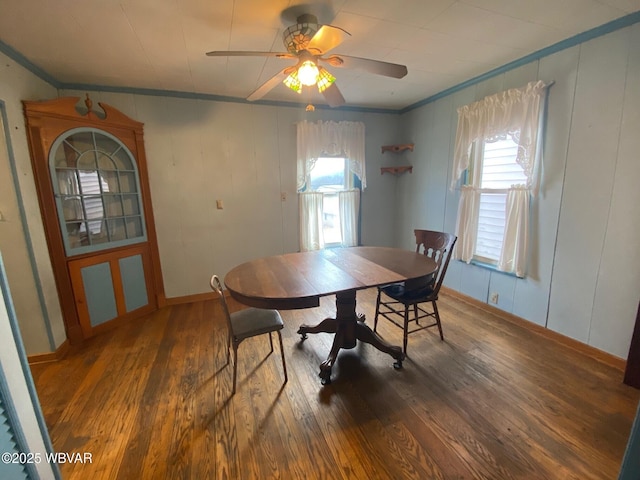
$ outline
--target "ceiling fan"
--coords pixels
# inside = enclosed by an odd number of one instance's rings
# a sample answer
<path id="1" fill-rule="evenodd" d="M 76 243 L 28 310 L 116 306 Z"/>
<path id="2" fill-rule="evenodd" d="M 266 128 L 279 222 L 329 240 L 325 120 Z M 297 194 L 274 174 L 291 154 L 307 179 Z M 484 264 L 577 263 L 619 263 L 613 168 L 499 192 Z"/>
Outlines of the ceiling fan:
<path id="1" fill-rule="evenodd" d="M 207 51 L 206 56 L 255 56 L 272 57 L 295 60 L 296 64 L 285 68 L 263 84 L 246 98 L 251 101 L 260 99 L 281 82 L 297 93 L 302 93 L 303 86 L 316 86 L 331 108 L 345 104 L 345 100 L 335 83 L 336 78 L 320 64 L 326 64 L 332 67 L 358 69 L 371 73 L 396 78 L 403 78 L 407 73 L 407 66 L 358 57 L 332 54 L 327 56 L 327 53 L 342 43 L 350 34 L 337 26 L 319 24 L 316 15 L 305 13 L 297 16 L 296 23 L 284 30 L 283 39 L 287 52 L 233 51 Z"/>

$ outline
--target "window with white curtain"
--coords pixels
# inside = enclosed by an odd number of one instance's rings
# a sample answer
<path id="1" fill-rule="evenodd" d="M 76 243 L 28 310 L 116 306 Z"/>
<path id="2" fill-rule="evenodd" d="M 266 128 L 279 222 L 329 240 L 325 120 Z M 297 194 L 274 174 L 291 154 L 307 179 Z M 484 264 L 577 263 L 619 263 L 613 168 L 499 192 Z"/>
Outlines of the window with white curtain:
<path id="1" fill-rule="evenodd" d="M 478 211 L 478 222 L 474 258 L 484 263 L 495 265 L 499 262 L 503 244 L 506 220 L 506 201 L 509 188 L 513 185 L 524 185 L 527 179 L 522 169 L 516 162 L 518 145 L 509 136 L 502 136 L 496 139 L 482 141 L 478 140 L 474 143 L 475 154 L 473 158 L 473 163 L 470 168 L 473 174 L 468 177 L 468 184 L 477 184 L 480 190 L 480 199 Z"/>
<path id="2" fill-rule="evenodd" d="M 467 172 L 467 182 L 462 185 L 456 226 L 457 244 L 452 257 L 469 263 L 474 260 L 494 265 L 499 270 L 522 277 L 526 275 L 529 239 L 529 208 L 531 199 L 538 195 L 542 165 L 542 127 L 548 85 L 541 81 L 534 81 L 521 88 L 511 89 L 459 108 L 454 157 L 453 176 L 451 188 L 455 188 L 463 173 Z"/>
<path id="3" fill-rule="evenodd" d="M 319 122 L 313 123 L 304 121 L 297 124 L 297 134 L 300 247 L 301 251 L 321 249 L 330 246 L 354 246 L 359 244 L 358 233 L 360 198 L 360 188 L 354 188 L 354 178 L 357 178 L 362 188 L 366 188 L 366 180 L 364 160 L 364 124 L 360 122 Z"/>
<path id="4" fill-rule="evenodd" d="M 310 191 L 318 192 L 322 193 L 322 230 L 324 243 L 325 247 L 342 245 L 341 219 L 339 201 L 339 192 L 349 190 L 353 183 L 352 179 L 353 175 L 350 174 L 344 157 L 321 157 L 316 160 L 315 164 L 310 173 Z"/>

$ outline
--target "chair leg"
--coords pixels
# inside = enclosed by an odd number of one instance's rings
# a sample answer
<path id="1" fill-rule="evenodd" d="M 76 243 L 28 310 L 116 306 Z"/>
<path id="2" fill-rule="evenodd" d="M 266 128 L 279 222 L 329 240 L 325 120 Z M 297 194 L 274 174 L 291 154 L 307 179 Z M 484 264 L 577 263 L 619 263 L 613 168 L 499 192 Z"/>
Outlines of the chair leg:
<path id="1" fill-rule="evenodd" d="M 404 318 L 403 339 L 403 352 L 406 357 L 407 351 L 408 338 L 409 322 L 409 306 L 405 304 L 404 314 Z"/>
<path id="2" fill-rule="evenodd" d="M 238 345 L 234 343 L 233 346 L 234 355 L 233 368 L 233 378 L 232 395 L 234 395 L 236 391 L 237 368 L 237 353 Z"/>
<path id="3" fill-rule="evenodd" d="M 376 332 L 377 330 L 377 326 L 379 313 L 381 298 L 381 294 L 382 292 L 379 288 L 378 291 L 376 303 L 376 308 L 374 320 L 374 324 L 373 331 Z"/>
<path id="4" fill-rule="evenodd" d="M 418 304 L 414 304 L 413 306 L 415 322 L 416 322 L 416 325 L 420 325 L 418 319 Z"/>
<path id="5" fill-rule="evenodd" d="M 270 352 L 268 353 L 272 353 L 273 351 L 273 345 L 272 332 L 269 332 L 270 349 Z"/>
<path id="6" fill-rule="evenodd" d="M 287 383 L 288 379 L 285 357 L 281 332 L 278 330 L 277 332 L 279 339 L 280 348 L 281 352 L 283 369 L 284 373 L 284 383 Z"/>
<path id="7" fill-rule="evenodd" d="M 432 301 L 432 303 L 435 315 L 436 322 L 439 332 L 441 340 L 444 340 L 442 326 L 441 328 L 441 323 L 438 310 L 437 308 L 436 301 Z"/>

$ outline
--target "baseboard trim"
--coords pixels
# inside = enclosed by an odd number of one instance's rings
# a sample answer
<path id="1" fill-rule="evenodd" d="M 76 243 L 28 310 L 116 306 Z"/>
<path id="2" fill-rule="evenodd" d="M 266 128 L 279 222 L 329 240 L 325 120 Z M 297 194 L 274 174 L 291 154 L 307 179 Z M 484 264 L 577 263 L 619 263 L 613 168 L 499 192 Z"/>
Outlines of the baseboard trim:
<path id="1" fill-rule="evenodd" d="M 527 329 L 534 333 L 593 358 L 609 366 L 624 372 L 626 365 L 626 360 L 613 355 L 544 327 L 488 304 L 466 295 L 450 288 L 442 286 L 441 293 L 455 298 L 501 318 L 512 323 Z"/>
<path id="2" fill-rule="evenodd" d="M 207 293 L 196 294 L 178 297 L 166 298 L 166 305 L 168 306 L 184 304 L 217 299 L 219 297 L 213 292 L 205 292 Z M 223 292 L 228 295 L 227 291 Z"/>
<path id="3" fill-rule="evenodd" d="M 65 357 L 68 352 L 70 348 L 70 344 L 68 339 L 64 339 L 66 340 L 53 352 L 46 353 L 33 355 L 28 355 L 27 358 L 29 365 L 44 363 L 48 363 L 57 361 L 61 360 Z"/>

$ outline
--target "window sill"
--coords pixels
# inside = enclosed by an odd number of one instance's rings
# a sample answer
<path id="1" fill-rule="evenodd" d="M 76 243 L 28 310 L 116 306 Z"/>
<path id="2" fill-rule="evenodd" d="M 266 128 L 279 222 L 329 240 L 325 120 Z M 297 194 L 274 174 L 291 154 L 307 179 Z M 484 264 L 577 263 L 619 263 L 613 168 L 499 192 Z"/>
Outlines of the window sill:
<path id="1" fill-rule="evenodd" d="M 488 263 L 473 259 L 470 263 L 475 266 L 476 266 L 495 272 L 503 275 L 510 276 L 516 278 L 521 278 L 523 277 L 518 277 L 515 273 L 502 271 L 498 269 L 496 265 Z"/>

